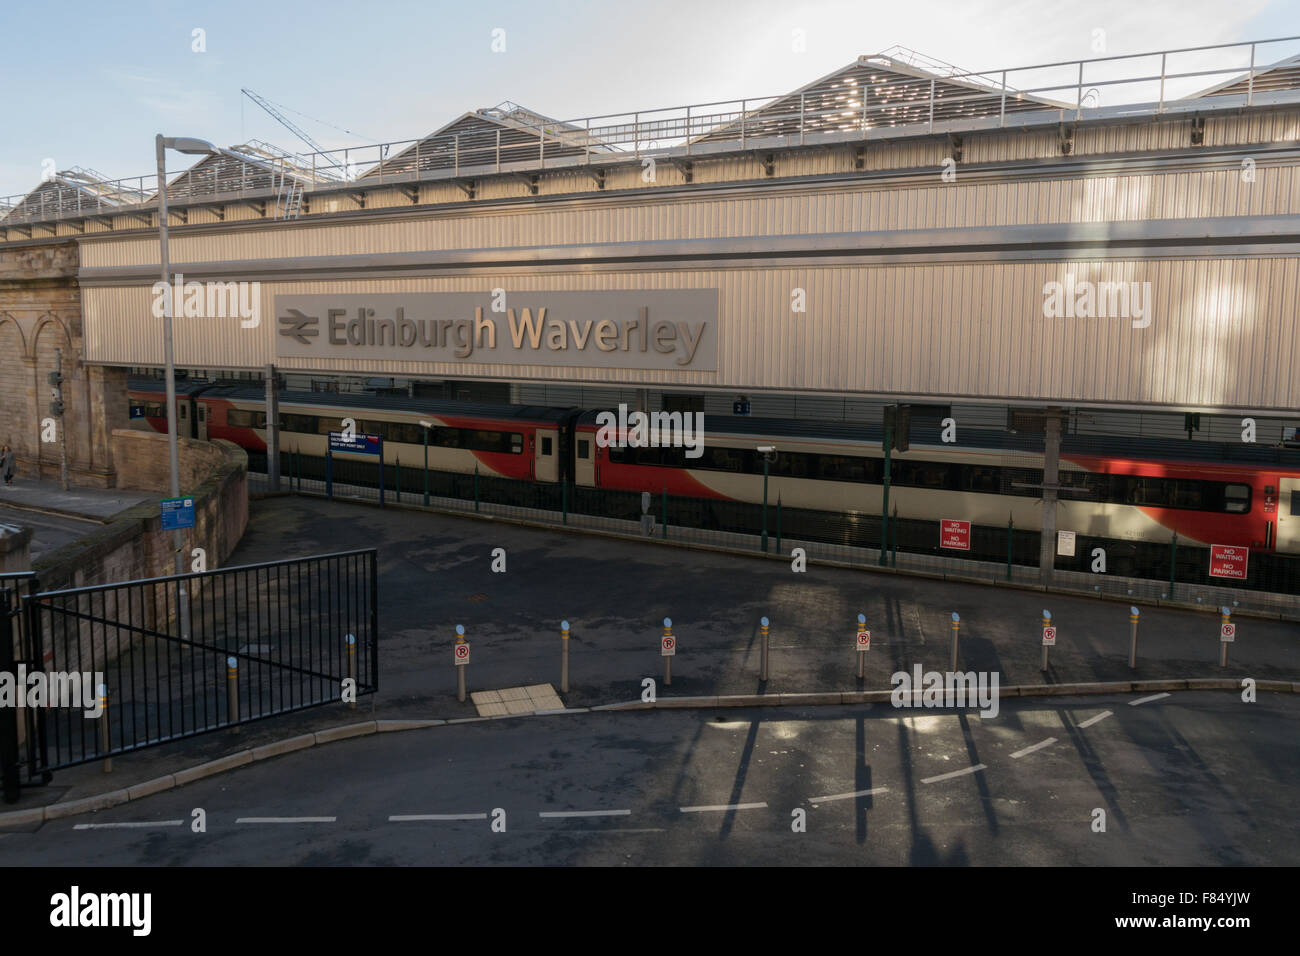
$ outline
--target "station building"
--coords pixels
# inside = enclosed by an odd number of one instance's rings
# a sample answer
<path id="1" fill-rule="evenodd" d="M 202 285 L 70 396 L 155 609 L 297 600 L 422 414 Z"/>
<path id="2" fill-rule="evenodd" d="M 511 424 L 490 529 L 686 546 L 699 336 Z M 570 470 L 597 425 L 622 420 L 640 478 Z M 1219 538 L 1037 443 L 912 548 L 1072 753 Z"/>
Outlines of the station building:
<path id="1" fill-rule="evenodd" d="M 255 142 L 217 150 L 167 177 L 177 365 L 189 378 L 261 378 L 271 368 L 292 386 L 595 408 L 623 401 L 636 406 L 773 417 L 878 421 L 885 404 L 941 405 L 964 424 L 1003 423 L 1008 407 L 1064 409 L 1069 428 L 1180 435 L 1194 413 L 1201 438 L 1229 440 L 1245 415 L 1258 418 L 1262 442 L 1281 442 L 1300 421 L 1300 65 L 1293 45 L 1275 41 L 1210 51 L 1180 51 L 972 74 L 901 49 L 861 57 L 785 95 L 562 122 L 513 103 L 469 111 L 417 141 L 302 155 Z M 77 483 L 113 485 L 111 430 L 128 426 L 127 378 L 163 366 L 157 177 L 115 181 L 74 168 L 0 203 L 0 438 L 17 449 L 20 473 L 56 475 L 63 454 Z M 62 363 L 62 447 L 41 440 L 53 369 Z"/>

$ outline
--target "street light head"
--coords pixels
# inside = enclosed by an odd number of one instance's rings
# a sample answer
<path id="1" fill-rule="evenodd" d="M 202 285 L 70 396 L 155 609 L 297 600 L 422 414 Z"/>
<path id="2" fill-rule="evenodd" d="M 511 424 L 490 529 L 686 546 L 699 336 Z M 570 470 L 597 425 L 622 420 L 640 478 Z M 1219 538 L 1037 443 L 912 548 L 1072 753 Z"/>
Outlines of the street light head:
<path id="1" fill-rule="evenodd" d="M 775 446 L 767 445 L 769 446 L 758 446 L 757 451 L 765 454 L 769 454 L 775 451 Z"/>
<path id="2" fill-rule="evenodd" d="M 163 137 L 164 148 L 187 154 L 209 154 L 217 152 L 217 148 L 213 144 L 201 139 L 185 137 L 177 137 L 169 138 Z"/>

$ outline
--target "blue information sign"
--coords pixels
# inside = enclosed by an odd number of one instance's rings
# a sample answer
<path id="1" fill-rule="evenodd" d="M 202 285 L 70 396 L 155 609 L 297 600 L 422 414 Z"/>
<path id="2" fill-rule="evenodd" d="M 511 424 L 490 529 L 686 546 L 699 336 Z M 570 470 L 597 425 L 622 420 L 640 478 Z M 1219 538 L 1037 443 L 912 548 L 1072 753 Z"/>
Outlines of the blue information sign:
<path id="1" fill-rule="evenodd" d="M 748 416 L 750 413 L 750 402 L 747 400 L 737 400 L 733 402 L 733 414 L 739 416 Z"/>
<path id="2" fill-rule="evenodd" d="M 195 515 L 194 500 L 191 496 L 182 498 L 162 499 L 161 506 L 162 529 L 167 530 L 175 530 L 195 527 Z"/>
<path id="3" fill-rule="evenodd" d="M 379 456 L 382 452 L 382 438 L 378 436 L 359 434 L 354 435 L 351 439 L 345 437 L 343 432 L 329 432 L 329 451 Z"/>
<path id="4" fill-rule="evenodd" d="M 133 404 L 130 407 L 130 419 L 141 419 L 145 418 L 145 408 L 143 405 Z"/>

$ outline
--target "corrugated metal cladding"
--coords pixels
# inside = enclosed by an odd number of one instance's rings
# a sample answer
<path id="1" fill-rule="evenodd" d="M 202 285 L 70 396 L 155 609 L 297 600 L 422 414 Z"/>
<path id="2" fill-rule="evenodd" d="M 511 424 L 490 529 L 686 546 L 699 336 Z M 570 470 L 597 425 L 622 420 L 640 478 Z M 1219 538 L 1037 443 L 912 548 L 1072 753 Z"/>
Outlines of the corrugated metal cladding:
<path id="1" fill-rule="evenodd" d="M 1294 410 L 1300 404 L 1300 260 L 1294 257 L 1140 262 L 996 263 L 732 269 L 727 271 L 627 272 L 574 276 L 502 275 L 493 281 L 514 290 L 718 288 L 720 305 L 718 372 L 601 370 L 482 364 L 353 361 L 340 363 L 337 372 L 631 384 L 1016 398 L 1037 401 L 1142 403 Z M 483 291 L 487 285 L 479 278 L 440 277 L 361 281 L 265 283 L 262 287 L 263 318 L 258 329 L 240 330 L 238 319 L 182 319 L 176 323 L 176 362 L 193 367 L 256 367 L 274 361 L 273 294 Z M 87 362 L 161 365 L 161 321 L 151 318 L 148 287 L 83 289 Z M 1070 273 L 1079 281 L 1150 282 L 1150 326 L 1138 329 L 1126 318 L 1045 318 L 1043 284 L 1066 279 Z M 790 313 L 793 288 L 806 289 L 808 313 Z M 327 369 L 308 360 L 283 361 L 282 367 Z"/>
<path id="2" fill-rule="evenodd" d="M 248 259 L 654 240 L 969 227 L 1070 222 L 1101 222 L 1252 215 L 1300 214 L 1300 165 L 1272 165 L 1261 160 L 1253 183 L 1245 181 L 1233 161 L 1209 170 L 1013 180 L 958 173 L 957 182 L 944 183 L 937 172 L 929 181 L 906 184 L 876 184 L 797 191 L 774 186 L 756 195 L 673 198 L 594 205 L 580 200 L 548 208 L 479 209 L 406 221 L 322 224 L 307 222 L 244 230 L 226 228 L 200 235 L 172 233 L 171 256 L 183 271 L 183 263 Z M 82 261 L 86 267 L 148 265 L 157 262 L 157 238 L 126 238 L 83 243 Z"/>

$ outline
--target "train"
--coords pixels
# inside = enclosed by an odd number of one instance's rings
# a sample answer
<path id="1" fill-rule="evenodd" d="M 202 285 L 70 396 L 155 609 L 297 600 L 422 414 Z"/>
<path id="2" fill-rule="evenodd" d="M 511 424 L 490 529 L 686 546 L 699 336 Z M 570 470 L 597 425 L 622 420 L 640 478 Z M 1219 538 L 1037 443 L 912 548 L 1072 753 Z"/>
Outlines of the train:
<path id="1" fill-rule="evenodd" d="M 755 504 L 767 499 L 793 511 L 880 515 L 884 493 L 884 454 L 881 425 L 705 415 L 703 445 L 697 458 L 680 447 L 635 447 L 598 440 L 603 410 L 471 403 L 408 397 L 287 391 L 280 392 L 280 451 L 323 459 L 330 432 L 343 430 L 343 418 L 353 418 L 357 433 L 382 436 L 384 461 L 421 467 L 426 451 L 430 470 L 500 477 L 535 483 Z M 1174 533 L 1186 545 L 1246 547 L 1256 552 L 1300 556 L 1300 450 L 1274 446 L 1069 434 L 1062 438 L 1057 526 L 1086 538 L 1168 545 Z M 968 521 L 974 526 L 1040 531 L 1043 472 L 1041 438 L 993 429 L 959 428 L 960 443 L 943 442 L 938 422 L 913 422 L 909 450 L 891 454 L 889 508 L 913 522 Z M 177 383 L 177 422 L 181 436 L 228 440 L 255 454 L 266 452 L 265 394 L 261 388 L 227 384 Z M 166 431 L 165 393 L 161 381 L 132 380 L 127 390 L 133 419 L 158 431 Z"/>

